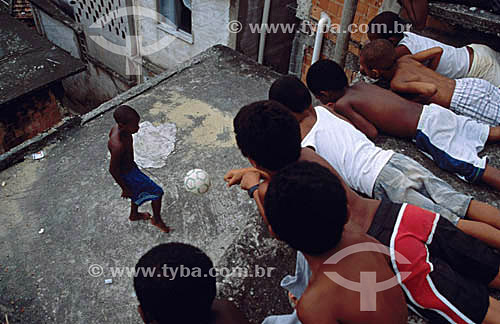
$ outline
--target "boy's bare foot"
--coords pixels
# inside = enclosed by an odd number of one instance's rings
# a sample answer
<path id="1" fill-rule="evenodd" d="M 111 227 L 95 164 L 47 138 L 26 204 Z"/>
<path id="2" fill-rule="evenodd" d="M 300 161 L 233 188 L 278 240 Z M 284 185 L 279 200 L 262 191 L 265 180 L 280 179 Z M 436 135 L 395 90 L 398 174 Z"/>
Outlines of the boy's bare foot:
<path id="1" fill-rule="evenodd" d="M 158 221 L 157 221 L 153 218 L 151 218 L 151 223 L 155 226 L 157 227 L 161 230 L 166 233 L 169 233 L 171 230 L 171 228 L 164 223 L 161 219 Z"/>
<path id="2" fill-rule="evenodd" d="M 132 214 L 129 216 L 129 220 L 132 221 L 147 220 L 152 219 L 152 218 L 151 214 L 147 212 L 145 212 L 141 213 Z"/>

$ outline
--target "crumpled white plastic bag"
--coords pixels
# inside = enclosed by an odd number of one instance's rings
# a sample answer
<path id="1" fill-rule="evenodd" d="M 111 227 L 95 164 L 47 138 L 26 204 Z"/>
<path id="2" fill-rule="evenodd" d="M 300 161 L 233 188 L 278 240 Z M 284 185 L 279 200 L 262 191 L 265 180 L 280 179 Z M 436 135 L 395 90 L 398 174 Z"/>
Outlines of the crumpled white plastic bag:
<path id="1" fill-rule="evenodd" d="M 168 123 L 155 126 L 146 120 L 145 122 L 141 122 L 139 132 L 133 135 L 135 162 L 142 168 L 161 168 L 165 166 L 167 158 L 173 151 L 175 147 L 176 133 L 176 125 L 172 123 Z"/>

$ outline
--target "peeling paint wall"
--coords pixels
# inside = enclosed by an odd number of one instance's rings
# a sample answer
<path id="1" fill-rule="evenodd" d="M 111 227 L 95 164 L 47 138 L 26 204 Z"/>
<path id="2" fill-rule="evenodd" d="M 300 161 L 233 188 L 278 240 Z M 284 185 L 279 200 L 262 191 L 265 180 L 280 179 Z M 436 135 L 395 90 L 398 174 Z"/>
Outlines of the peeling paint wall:
<path id="1" fill-rule="evenodd" d="M 60 100 L 63 92 L 61 84 L 57 83 L 51 87 L 32 92 L 6 104 L 0 106 L 0 154 L 8 151 L 14 147 L 52 127 L 56 126 L 68 112 L 61 104 Z"/>
<path id="2" fill-rule="evenodd" d="M 92 60 L 84 55 L 83 59 L 87 59 L 87 70 L 74 76 L 69 77 L 62 81 L 63 86 L 65 90 L 65 94 L 71 101 L 71 108 L 74 112 L 85 113 L 125 91 L 129 89 L 133 84 L 122 77 L 120 77 L 110 69 L 94 64 Z M 72 28 L 55 19 L 35 6 L 34 11 L 39 20 L 39 29 L 43 31 L 44 36 L 55 45 L 66 51 L 74 57 L 82 59 L 82 55 L 76 33 Z M 97 60 L 100 58 L 93 58 Z"/>
<path id="3" fill-rule="evenodd" d="M 88 61 L 87 64 L 87 70 L 74 76 L 69 77 L 62 81 L 66 94 L 75 106 L 71 109 L 80 114 L 86 113 L 123 92 L 131 88 L 133 84 L 129 84 L 106 69 Z"/>
<path id="4" fill-rule="evenodd" d="M 44 11 L 40 10 L 35 7 L 36 16 L 40 18 L 40 29 L 42 29 L 45 36 L 50 41 L 62 49 L 70 53 L 74 57 L 81 58 L 77 37 L 75 32 L 69 27 L 48 15 Z"/>
<path id="5" fill-rule="evenodd" d="M 171 41 L 166 47 L 161 49 L 154 54 L 146 56 L 151 62 L 164 68 L 169 68 L 190 58 L 216 44 L 221 44 L 234 47 L 234 37 L 229 32 L 227 27 L 231 16 L 235 15 L 233 10 L 236 2 L 233 0 L 233 9 L 230 0 L 192 0 L 192 27 L 193 45 L 158 28 L 159 22 L 151 19 L 143 17 L 138 17 L 137 22 L 139 33 L 143 40 L 144 44 L 149 45 L 154 43 L 161 39 L 168 37 Z M 157 0 L 138 0 L 137 5 L 150 9 L 157 10 Z"/>

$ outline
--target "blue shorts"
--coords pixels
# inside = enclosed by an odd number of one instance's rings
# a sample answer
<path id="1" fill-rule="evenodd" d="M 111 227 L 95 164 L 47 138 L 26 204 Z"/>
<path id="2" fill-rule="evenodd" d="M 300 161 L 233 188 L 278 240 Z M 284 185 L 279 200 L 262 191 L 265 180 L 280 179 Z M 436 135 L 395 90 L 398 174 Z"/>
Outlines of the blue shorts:
<path id="1" fill-rule="evenodd" d="M 458 177 L 471 183 L 476 182 L 482 178 L 487 162 L 487 157 L 479 158 L 478 153 L 482 151 L 488 138 L 490 127 L 467 117 L 457 115 L 449 110 L 437 105 L 432 104 L 428 106 L 424 106 L 419 122 L 415 139 L 418 149 L 427 154 L 440 168 L 450 172 L 455 173 Z"/>
<path id="2" fill-rule="evenodd" d="M 121 176 L 127 187 L 132 193 L 131 199 L 133 203 L 140 206 L 145 202 L 160 199 L 164 193 L 161 187 L 160 187 L 147 176 L 136 167 L 128 173 Z"/>

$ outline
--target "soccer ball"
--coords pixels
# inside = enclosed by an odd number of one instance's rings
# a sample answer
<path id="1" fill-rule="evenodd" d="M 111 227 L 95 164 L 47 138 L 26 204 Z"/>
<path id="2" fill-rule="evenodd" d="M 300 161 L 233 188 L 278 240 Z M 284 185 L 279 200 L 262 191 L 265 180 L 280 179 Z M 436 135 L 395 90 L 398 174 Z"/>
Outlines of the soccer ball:
<path id="1" fill-rule="evenodd" d="M 184 179 L 184 186 L 187 191 L 198 194 L 202 194 L 207 192 L 211 184 L 210 179 L 208 173 L 201 169 L 194 169 L 189 171 L 186 175 Z"/>

